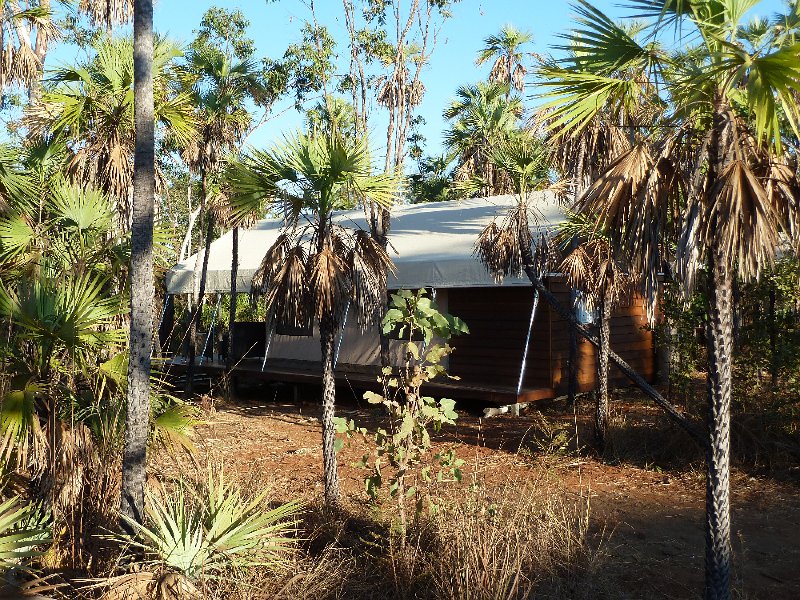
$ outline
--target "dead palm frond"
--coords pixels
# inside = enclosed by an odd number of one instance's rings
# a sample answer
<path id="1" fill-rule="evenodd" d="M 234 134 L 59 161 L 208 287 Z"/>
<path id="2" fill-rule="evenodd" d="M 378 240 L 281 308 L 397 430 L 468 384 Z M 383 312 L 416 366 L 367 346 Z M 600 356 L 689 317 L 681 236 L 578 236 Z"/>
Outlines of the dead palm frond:
<path id="1" fill-rule="evenodd" d="M 129 22 L 133 15 L 133 4 L 132 0 L 80 0 L 79 6 L 79 10 L 88 16 L 93 25 L 111 27 L 115 25 Z"/>
<path id="2" fill-rule="evenodd" d="M 309 259 L 309 280 L 311 291 L 311 307 L 313 316 L 319 320 L 332 316 L 338 321 L 344 311 L 350 289 L 350 274 L 347 263 L 329 240 Z"/>
<path id="3" fill-rule="evenodd" d="M 599 306 L 601 302 L 610 302 L 612 306 L 617 304 L 621 299 L 627 297 L 635 281 L 626 262 L 615 249 L 612 239 L 601 223 L 585 214 L 568 213 L 567 221 L 560 226 L 555 242 L 565 249 L 572 247 L 560 263 L 560 267 L 571 287 L 582 292 L 590 308 Z"/>
<path id="4" fill-rule="evenodd" d="M 357 311 L 359 323 L 363 326 L 374 321 L 385 303 L 385 296 L 384 292 L 387 288 L 387 274 L 396 272 L 393 262 L 385 249 L 365 230 L 356 230 L 353 235 L 353 241 L 348 260 L 348 267 L 352 283 L 352 290 L 351 299 Z"/>

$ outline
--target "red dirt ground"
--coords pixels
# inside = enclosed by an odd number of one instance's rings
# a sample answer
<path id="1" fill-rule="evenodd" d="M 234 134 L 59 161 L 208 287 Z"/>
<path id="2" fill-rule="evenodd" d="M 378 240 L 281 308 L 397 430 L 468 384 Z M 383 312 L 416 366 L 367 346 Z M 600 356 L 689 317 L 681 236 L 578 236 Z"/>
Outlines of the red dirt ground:
<path id="1" fill-rule="evenodd" d="M 459 444 L 458 455 L 466 459 L 465 481 L 478 474 L 487 485 L 530 479 L 543 469 L 551 469 L 571 493 L 590 496 L 592 530 L 621 589 L 634 598 L 695 598 L 701 596 L 703 573 L 703 527 L 704 487 L 700 457 L 696 456 L 686 464 L 669 469 L 620 461 L 613 465 L 584 454 L 543 455 L 533 449 L 541 417 L 535 410 L 520 416 L 503 415 L 487 419 L 462 414 L 458 426 L 436 442 Z M 216 407 L 198 432 L 195 440 L 202 458 L 225 466 L 225 472 L 271 485 L 279 500 L 300 497 L 318 502 L 322 496 L 320 411 L 316 404 L 259 401 L 252 399 Z M 800 487 L 797 482 L 782 482 L 761 476 L 757 478 L 737 469 L 732 478 L 736 590 L 742 598 L 800 598 Z M 340 476 L 346 504 L 355 511 L 367 509 L 368 499 L 363 490 L 363 471 L 349 466 L 366 451 L 362 442 L 348 444 L 340 454 Z M 564 403 L 544 409 L 546 417 L 573 435 L 577 424 L 579 434 L 588 441 L 588 415 L 565 414 Z M 339 408 L 339 414 L 365 422 L 377 413 L 352 405 Z M 646 428 L 640 433 L 653 444 L 661 444 L 665 432 L 650 434 Z M 644 423 L 651 414 L 648 407 L 637 406 Z M 626 405 L 626 424 L 635 423 L 637 419 Z"/>

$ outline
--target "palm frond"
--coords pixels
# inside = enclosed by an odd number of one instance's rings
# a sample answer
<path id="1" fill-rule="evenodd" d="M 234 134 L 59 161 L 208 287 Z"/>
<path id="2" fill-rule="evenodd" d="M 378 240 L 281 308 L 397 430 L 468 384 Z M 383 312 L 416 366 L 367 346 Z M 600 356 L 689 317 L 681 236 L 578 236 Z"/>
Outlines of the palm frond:
<path id="1" fill-rule="evenodd" d="M 341 255 L 337 253 L 331 243 L 325 243 L 321 249 L 309 258 L 309 280 L 311 296 L 311 307 L 312 313 L 316 319 L 320 320 L 330 315 L 334 316 L 338 320 L 344 311 L 350 291 L 350 272 L 347 264 Z"/>

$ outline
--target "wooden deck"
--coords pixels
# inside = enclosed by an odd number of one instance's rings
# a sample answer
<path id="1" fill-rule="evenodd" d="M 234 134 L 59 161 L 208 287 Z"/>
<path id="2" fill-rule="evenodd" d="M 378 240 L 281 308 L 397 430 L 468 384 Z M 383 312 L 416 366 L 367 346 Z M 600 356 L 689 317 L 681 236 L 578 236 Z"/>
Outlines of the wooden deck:
<path id="1" fill-rule="evenodd" d="M 457 380 L 439 379 L 425 384 L 424 389 L 428 395 L 439 397 L 451 397 L 455 399 L 478 401 L 488 405 L 505 405 L 517 403 L 527 403 L 555 397 L 555 391 L 551 388 L 524 388 L 518 396 L 515 388 L 490 386 Z M 268 359 L 262 371 L 262 359 L 241 359 L 233 368 L 232 375 L 240 380 L 253 380 L 267 383 L 276 382 L 294 384 L 321 385 L 321 366 L 319 362 L 279 359 Z M 337 385 L 347 385 L 362 390 L 379 390 L 378 368 L 360 365 L 338 364 L 335 372 Z M 213 378 L 221 375 L 225 370 L 225 365 L 220 362 L 206 359 L 196 365 L 196 374 L 200 376 L 205 375 Z M 189 363 L 179 357 L 166 361 L 166 368 L 174 374 L 184 373 Z"/>

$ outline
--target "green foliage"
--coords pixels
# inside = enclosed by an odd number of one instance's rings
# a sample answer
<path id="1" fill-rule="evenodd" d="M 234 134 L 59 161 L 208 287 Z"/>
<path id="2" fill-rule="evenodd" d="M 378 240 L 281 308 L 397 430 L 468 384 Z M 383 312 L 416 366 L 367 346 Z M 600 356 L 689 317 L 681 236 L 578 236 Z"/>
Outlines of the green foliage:
<path id="1" fill-rule="evenodd" d="M 236 487 L 226 483 L 223 474 L 215 475 L 210 470 L 206 484 L 196 486 L 179 479 L 173 491 L 148 492 L 146 498 L 146 523 L 142 524 L 123 516 L 134 535 L 120 535 L 118 540 L 133 548 L 144 552 L 147 566 L 155 573 L 165 570 L 179 575 L 193 582 L 217 578 L 223 574 L 263 566 L 279 569 L 293 548 L 294 540 L 290 537 L 300 510 L 299 502 L 291 502 L 267 511 L 263 506 L 268 490 L 261 492 L 252 500 L 246 499 Z"/>
<path id="2" fill-rule="evenodd" d="M 131 38 L 104 38 L 92 48 L 92 56 L 82 64 L 65 67 L 57 71 L 43 91 L 39 102 L 27 107 L 24 121 L 33 140 L 55 140 L 65 145 L 69 161 L 69 174 L 82 182 L 93 184 L 116 200 L 121 213 L 127 216 L 129 191 L 132 184 L 134 140 L 133 89 L 133 42 Z M 155 38 L 153 60 L 155 117 L 157 124 L 161 126 L 159 139 L 181 145 L 189 143 L 196 135 L 190 99 L 187 94 L 176 91 L 178 75 L 176 59 L 182 54 L 176 44 L 164 38 Z"/>
<path id="3" fill-rule="evenodd" d="M 234 57 L 240 60 L 248 59 L 255 53 L 255 42 L 246 34 L 251 23 L 239 9 L 233 10 L 213 6 L 204 13 L 200 23 L 199 29 L 194 32 L 196 36 L 191 45 L 191 50 L 204 51 L 211 49 L 217 49 L 230 58 Z"/>
<path id="4" fill-rule="evenodd" d="M 336 41 L 326 27 L 306 22 L 302 29 L 302 38 L 300 42 L 289 46 L 281 59 L 265 61 L 265 66 L 275 83 L 281 83 L 288 89 L 294 90 L 295 98 L 295 106 L 299 110 L 310 95 L 320 92 L 335 73 L 335 60 Z"/>
<path id="5" fill-rule="evenodd" d="M 385 367 L 382 374 L 383 394 L 367 391 L 363 397 L 371 404 L 382 404 L 388 412 L 388 426 L 370 433 L 365 428 L 357 427 L 354 422 L 339 418 L 337 422 L 337 432 L 350 436 L 356 433 L 371 438 L 375 445 L 372 455 L 365 455 L 358 465 L 372 471 L 365 479 L 365 487 L 368 494 L 375 499 L 380 487 L 387 483 L 389 492 L 397 501 L 400 512 L 400 524 L 404 537 L 407 529 L 406 500 L 414 498 L 417 514 L 422 510 L 423 495 L 412 480 L 418 477 L 424 482 L 431 482 L 435 476 L 437 481 L 460 481 L 463 460 L 456 457 L 454 448 L 438 453 L 433 458 L 433 464 L 427 464 L 416 474 L 411 470 L 428 460 L 432 446 L 431 431 L 438 432 L 445 425 L 454 425 L 458 417 L 454 400 L 445 398 L 438 400 L 422 394 L 421 389 L 425 383 L 439 376 L 448 376 L 442 362 L 454 349 L 446 342 L 453 336 L 468 333 L 467 325 L 458 318 L 440 312 L 422 288 L 416 292 L 401 290 L 393 294 L 382 324 L 384 334 L 395 333 L 405 340 L 405 365 L 398 369 Z M 414 340 L 418 331 L 423 342 L 420 346 Z M 435 337 L 440 338 L 443 343 L 432 343 Z M 384 473 L 387 467 L 391 470 L 391 474 Z"/>
<path id="6" fill-rule="evenodd" d="M 42 516 L 33 504 L 23 502 L 17 497 L 13 497 L 0 503 L 0 571 L 25 568 L 29 559 L 43 555 L 41 547 L 50 544 L 50 533 Z"/>
<path id="7" fill-rule="evenodd" d="M 464 196 L 460 189 L 454 185 L 454 173 L 446 156 L 424 157 L 417 161 L 418 167 L 418 172 L 409 176 L 409 194 L 412 203 L 434 202 L 456 200 Z"/>

